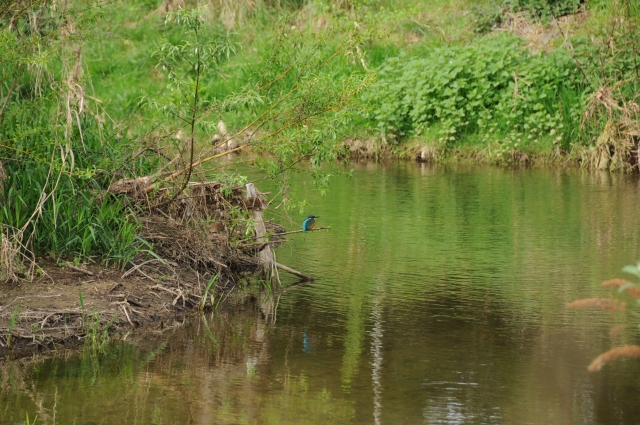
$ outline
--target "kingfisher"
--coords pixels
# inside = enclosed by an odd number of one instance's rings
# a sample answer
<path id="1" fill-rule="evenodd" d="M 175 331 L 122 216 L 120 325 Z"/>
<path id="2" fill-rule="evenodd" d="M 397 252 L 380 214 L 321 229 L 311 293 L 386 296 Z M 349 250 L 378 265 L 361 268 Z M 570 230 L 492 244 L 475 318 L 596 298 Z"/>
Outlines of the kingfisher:
<path id="1" fill-rule="evenodd" d="M 305 232 L 314 228 L 315 224 L 315 219 L 320 217 L 321 216 L 308 215 L 304 221 L 302 225 L 303 232 Z"/>

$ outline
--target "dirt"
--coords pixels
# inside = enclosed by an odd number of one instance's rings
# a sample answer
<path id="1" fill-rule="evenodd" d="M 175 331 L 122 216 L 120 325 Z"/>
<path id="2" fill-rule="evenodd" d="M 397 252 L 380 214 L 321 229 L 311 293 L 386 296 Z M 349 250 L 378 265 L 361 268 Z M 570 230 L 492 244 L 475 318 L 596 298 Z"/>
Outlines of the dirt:
<path id="1" fill-rule="evenodd" d="M 146 277 L 136 271 L 123 278 L 124 272 L 106 268 L 81 266 L 85 272 L 50 264 L 43 267 L 45 274 L 32 282 L 24 281 L 15 285 L 4 285 L 0 298 L 0 357 L 18 357 L 33 353 L 76 346 L 96 334 L 101 335 L 104 330 L 112 334 L 120 334 L 136 330 L 144 331 L 162 329 L 177 316 L 183 315 L 198 305 L 206 288 L 207 279 L 193 272 L 178 274 L 162 282 L 162 276 L 151 276 L 149 270 L 145 271 Z M 225 291 L 219 288 L 216 293 L 220 297 L 225 296 Z"/>

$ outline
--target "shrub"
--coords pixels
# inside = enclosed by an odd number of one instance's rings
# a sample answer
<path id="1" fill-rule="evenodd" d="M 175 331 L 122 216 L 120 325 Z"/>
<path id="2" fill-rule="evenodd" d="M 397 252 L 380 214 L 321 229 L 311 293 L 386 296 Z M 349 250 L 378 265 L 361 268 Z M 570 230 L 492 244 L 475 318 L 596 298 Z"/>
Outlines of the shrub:
<path id="1" fill-rule="evenodd" d="M 580 116 L 583 86 L 574 64 L 566 51 L 559 50 L 543 55 L 533 55 L 513 38 L 496 37 L 474 45 L 436 48 L 424 57 L 409 58 L 401 56 L 387 61 L 380 69 L 378 82 L 367 95 L 368 102 L 372 104 L 374 112 L 371 117 L 374 124 L 393 139 L 400 140 L 411 134 L 418 134 L 435 129 L 440 140 L 450 145 L 468 135 L 480 133 L 512 133 L 539 136 L 568 131 L 564 126 L 577 127 Z"/>

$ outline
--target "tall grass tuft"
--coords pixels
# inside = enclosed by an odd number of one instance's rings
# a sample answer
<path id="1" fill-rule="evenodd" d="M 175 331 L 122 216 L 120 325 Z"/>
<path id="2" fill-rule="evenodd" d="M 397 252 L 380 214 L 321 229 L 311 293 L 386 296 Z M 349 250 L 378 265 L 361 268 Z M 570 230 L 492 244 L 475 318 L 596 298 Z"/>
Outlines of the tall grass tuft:
<path id="1" fill-rule="evenodd" d="M 203 311 L 208 301 L 210 306 L 214 306 L 215 294 L 215 290 L 211 295 L 210 300 L 208 300 L 210 290 L 216 283 L 220 276 L 220 273 L 215 274 L 208 282 L 206 286 L 205 293 L 200 301 L 199 306 L 200 311 Z"/>

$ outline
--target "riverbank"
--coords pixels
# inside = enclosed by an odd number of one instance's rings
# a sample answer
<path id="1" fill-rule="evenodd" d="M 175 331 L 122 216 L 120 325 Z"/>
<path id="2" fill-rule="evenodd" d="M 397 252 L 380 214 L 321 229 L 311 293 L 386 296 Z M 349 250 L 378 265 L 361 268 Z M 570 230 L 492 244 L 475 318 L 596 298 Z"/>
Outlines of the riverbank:
<path id="1" fill-rule="evenodd" d="M 274 48 L 268 41 L 277 39 L 276 18 L 286 16 L 287 36 L 308 43 L 321 38 L 328 51 L 339 52 L 345 41 L 338 35 L 355 24 L 357 43 L 350 46 L 349 58 L 319 70 L 319 77 L 336 80 L 367 76 L 372 80 L 356 94 L 357 102 L 342 116 L 325 144 L 337 140 L 361 140 L 352 149 L 360 157 L 417 157 L 421 160 L 472 160 L 492 164 L 542 164 L 556 166 L 574 166 L 615 171 L 638 169 L 638 136 L 640 129 L 637 108 L 638 79 L 637 28 L 640 9 L 626 0 L 615 4 L 592 1 L 584 3 L 560 0 L 543 4 L 525 1 L 500 3 L 447 0 L 388 2 L 381 0 L 362 5 L 317 1 L 271 6 L 238 2 L 233 8 L 220 10 L 213 1 L 209 18 L 218 25 L 236 30 L 243 46 L 220 65 L 221 78 L 212 75 L 203 94 L 210 102 L 243 92 L 251 83 L 251 76 L 261 73 L 256 66 Z M 155 112 L 135 105 L 133 95 L 147 96 L 149 92 L 161 92 L 166 82 L 157 76 L 147 42 L 140 37 L 159 38 L 163 34 L 155 24 L 162 15 L 161 10 L 147 8 L 139 21 L 117 15 L 122 25 L 116 30 L 118 43 L 94 42 L 88 63 L 94 75 L 99 75 L 95 90 L 114 118 L 133 114 L 142 122 L 154 116 Z M 220 114 L 232 134 L 245 128 L 247 112 L 233 109 Z M 130 56 L 122 57 L 122 51 L 129 51 L 142 72 L 128 73 Z M 126 100 L 112 96 L 126 84 L 134 90 L 127 91 Z M 177 6 L 172 2 L 165 2 L 165 10 Z M 282 86 L 285 92 L 292 87 L 290 81 Z"/>
<path id="2" fill-rule="evenodd" d="M 277 284 L 278 279 L 273 270 L 278 267 L 297 272 L 275 262 L 271 249 L 282 241 L 283 227 L 262 219 L 267 199 L 251 184 L 224 193 L 222 184 L 201 182 L 192 185 L 171 203 L 139 215 L 139 235 L 149 249 L 133 258 L 125 269 L 120 269 L 95 262 L 38 259 L 31 270 L 24 267 L 18 269 L 11 280 L 3 282 L 0 297 L 0 357 L 25 355 L 34 352 L 55 350 L 59 347 L 74 347 L 84 343 L 98 348 L 114 337 L 122 336 L 138 328 L 142 333 L 164 328 L 177 316 L 187 314 L 197 309 L 204 310 L 215 309 L 234 291 L 254 285 L 258 277 L 263 277 L 266 285 Z M 142 182 L 120 181 L 111 185 L 110 191 L 125 195 L 130 206 L 145 200 Z"/>
<path id="3" fill-rule="evenodd" d="M 162 282 L 144 272 L 144 276 L 134 272 L 124 277 L 122 271 L 88 266 L 57 267 L 54 263 L 42 267 L 43 276 L 31 282 L 25 281 L 4 288 L 0 297 L 0 357 L 16 358 L 31 354 L 53 352 L 86 344 L 91 347 L 100 348 L 111 340 L 124 337 L 131 332 L 152 332 L 171 327 L 176 317 L 187 314 L 202 301 L 202 295 L 206 289 L 206 284 L 193 273 L 182 273 L 170 283 Z M 225 295 L 225 291 L 216 287 L 211 292 L 220 302 Z"/>
<path id="4" fill-rule="evenodd" d="M 506 148 L 499 144 L 494 144 L 485 146 L 471 145 L 446 149 L 433 144 L 416 140 L 399 145 L 391 145 L 383 141 L 371 139 L 367 140 L 349 139 L 342 143 L 352 160 L 371 160 L 375 161 L 396 160 L 402 160 L 439 165 L 454 163 L 463 163 L 504 167 L 520 167 L 583 168 L 593 170 L 600 169 L 596 166 L 604 161 L 606 154 L 611 162 L 610 153 L 606 150 L 585 147 L 577 148 L 571 152 L 565 152 L 559 147 L 549 150 L 528 151 L 515 148 Z M 637 172 L 639 167 L 628 164 L 616 171 L 629 172 Z"/>

